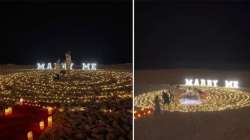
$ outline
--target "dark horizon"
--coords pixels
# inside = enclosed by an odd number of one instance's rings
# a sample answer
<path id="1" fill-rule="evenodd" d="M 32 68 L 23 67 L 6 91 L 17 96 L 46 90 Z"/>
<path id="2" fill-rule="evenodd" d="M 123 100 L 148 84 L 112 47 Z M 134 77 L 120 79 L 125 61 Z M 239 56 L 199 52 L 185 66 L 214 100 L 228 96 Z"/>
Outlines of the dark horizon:
<path id="1" fill-rule="evenodd" d="M 1 28 L 0 59 L 0 64 L 32 65 L 39 61 L 40 62 L 46 62 L 50 61 L 55 62 L 59 58 L 64 58 L 64 53 L 70 50 L 72 54 L 72 58 L 75 63 L 85 62 L 87 61 L 91 62 L 93 61 L 102 64 L 109 64 L 132 63 L 132 7 L 130 2 L 113 2 L 115 1 L 103 2 L 95 2 L 22 2 L 0 2 Z"/>
<path id="2" fill-rule="evenodd" d="M 196 1 L 189 2 L 185 1 L 153 2 L 138 2 L 135 6 L 135 69 L 151 69 L 174 68 L 194 68 L 217 69 L 250 69 L 250 50 L 249 46 L 250 20 L 250 3 L 244 2 L 234 2 L 230 1 L 224 2 L 217 2 L 210 0 L 198 2 Z"/>

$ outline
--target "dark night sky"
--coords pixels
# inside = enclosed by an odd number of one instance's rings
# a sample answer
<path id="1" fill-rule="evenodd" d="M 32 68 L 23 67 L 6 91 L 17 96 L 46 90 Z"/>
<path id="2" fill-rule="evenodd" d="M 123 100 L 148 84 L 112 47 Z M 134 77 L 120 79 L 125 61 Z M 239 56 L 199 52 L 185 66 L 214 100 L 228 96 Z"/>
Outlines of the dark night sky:
<path id="1" fill-rule="evenodd" d="M 72 52 L 72 57 L 76 64 L 82 61 L 94 61 L 103 64 L 112 64 L 132 62 L 132 18 L 131 3 L 123 1 L 117 2 L 113 1 L 105 2 L 98 1 L 94 2 L 23 2 L 25 3 L 17 2 L 0 2 L 0 32 L 1 36 L 0 43 L 0 63 L 30 64 L 34 64 L 38 61 L 50 61 L 55 62 L 59 56 L 63 58 L 64 53 L 69 50 Z"/>
<path id="2" fill-rule="evenodd" d="M 232 2 L 226 1 L 222 2 L 209 1 L 198 2 L 192 1 L 187 2 L 178 0 L 177 1 L 161 2 L 158 0 L 158 2 L 140 2 L 135 4 L 135 68 L 178 68 L 182 67 L 187 68 L 209 68 L 232 69 L 250 69 L 250 35 L 250 3 L 242 2 Z"/>

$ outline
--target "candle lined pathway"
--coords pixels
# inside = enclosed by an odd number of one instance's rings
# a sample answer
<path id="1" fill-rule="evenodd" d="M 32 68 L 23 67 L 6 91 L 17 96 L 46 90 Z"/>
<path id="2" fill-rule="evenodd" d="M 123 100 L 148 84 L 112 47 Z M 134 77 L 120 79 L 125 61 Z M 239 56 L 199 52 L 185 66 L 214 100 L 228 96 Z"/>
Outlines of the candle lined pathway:
<path id="1" fill-rule="evenodd" d="M 39 127 L 39 122 L 42 120 L 46 120 L 46 119 L 48 116 L 48 111 L 45 109 L 40 108 L 36 107 L 28 106 L 15 106 L 11 108 L 13 108 L 13 112 L 11 115 L 5 116 L 3 112 L 1 115 L 0 118 L 0 139 L 3 140 L 27 140 L 27 133 L 30 131 L 34 132 L 33 133 L 33 140 L 39 139 L 38 138 L 38 137 L 42 132 Z"/>

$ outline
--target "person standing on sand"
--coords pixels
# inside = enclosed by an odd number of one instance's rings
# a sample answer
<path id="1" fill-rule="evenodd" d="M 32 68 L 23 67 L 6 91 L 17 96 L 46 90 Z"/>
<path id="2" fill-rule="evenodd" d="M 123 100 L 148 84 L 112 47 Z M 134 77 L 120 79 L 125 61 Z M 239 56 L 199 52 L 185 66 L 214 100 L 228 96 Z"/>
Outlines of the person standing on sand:
<path id="1" fill-rule="evenodd" d="M 164 104 L 168 103 L 168 99 L 169 101 L 167 93 L 163 90 L 162 92 L 163 104 Z"/>
<path id="2" fill-rule="evenodd" d="M 161 114 L 160 101 L 158 96 L 156 96 L 154 101 L 155 105 L 155 109 L 154 114 L 156 115 L 160 115 Z"/>

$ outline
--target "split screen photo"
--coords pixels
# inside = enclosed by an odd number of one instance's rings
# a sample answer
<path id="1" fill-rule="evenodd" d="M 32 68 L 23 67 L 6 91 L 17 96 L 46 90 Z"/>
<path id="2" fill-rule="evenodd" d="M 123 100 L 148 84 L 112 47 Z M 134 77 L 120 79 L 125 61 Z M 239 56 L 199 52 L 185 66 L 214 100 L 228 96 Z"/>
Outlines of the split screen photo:
<path id="1" fill-rule="evenodd" d="M 241 0 L 144 0 L 39 0 L 11 1 L 3 0 L 0 4 L 0 31 L 1 36 L 0 49 L 0 140 L 250 140 L 250 135 L 250 70 L 250 42 L 250 2 Z"/>

